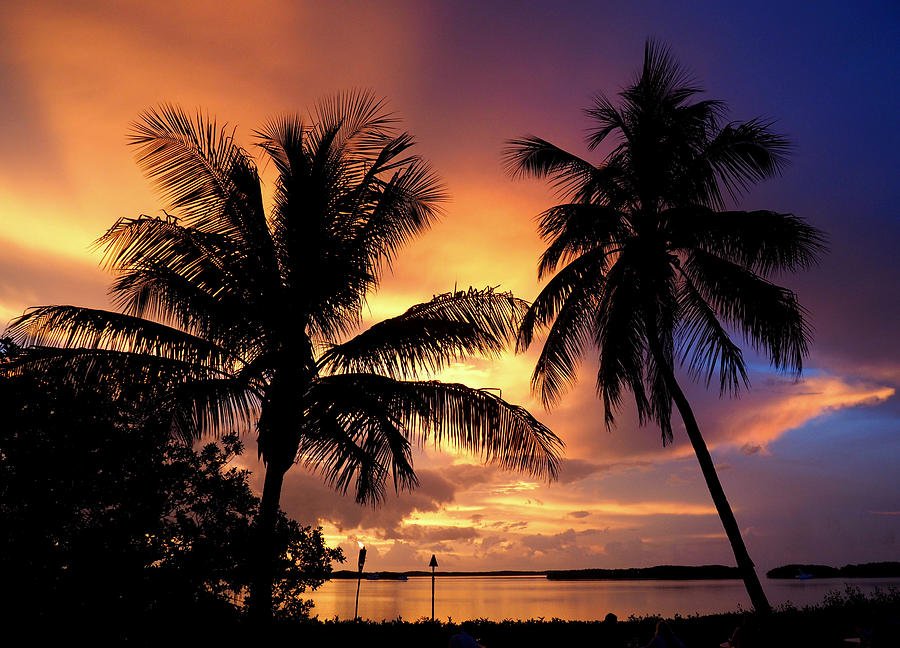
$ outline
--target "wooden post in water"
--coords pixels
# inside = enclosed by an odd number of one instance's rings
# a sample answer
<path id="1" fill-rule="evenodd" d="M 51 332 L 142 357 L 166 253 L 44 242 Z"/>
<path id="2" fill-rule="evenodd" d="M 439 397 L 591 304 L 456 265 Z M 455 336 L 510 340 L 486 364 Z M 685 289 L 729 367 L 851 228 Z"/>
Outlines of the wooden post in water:
<path id="1" fill-rule="evenodd" d="M 358 621 L 358 607 L 361 577 L 363 570 L 365 561 L 366 553 L 365 545 L 359 542 L 360 550 L 359 549 L 358 570 L 358 582 L 357 586 L 354 621 Z"/>
<path id="2" fill-rule="evenodd" d="M 434 622 L 435 614 L 435 569 L 438 565 L 435 554 L 433 554 L 430 561 L 429 565 L 432 570 L 432 609 L 431 618 Z"/>

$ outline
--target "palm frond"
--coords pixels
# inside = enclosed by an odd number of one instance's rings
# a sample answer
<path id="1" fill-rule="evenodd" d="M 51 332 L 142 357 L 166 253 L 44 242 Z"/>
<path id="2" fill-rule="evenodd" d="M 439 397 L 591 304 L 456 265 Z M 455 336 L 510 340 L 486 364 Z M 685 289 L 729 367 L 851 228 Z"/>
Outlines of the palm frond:
<path id="1" fill-rule="evenodd" d="M 688 374 L 697 379 L 705 379 L 706 387 L 710 385 L 714 374 L 718 373 L 720 394 L 736 394 L 742 386 L 749 387 L 749 380 L 745 367 L 742 350 L 735 344 L 719 321 L 710 305 L 705 301 L 689 277 L 685 276 L 679 294 L 679 299 L 681 314 L 679 337 L 682 341 L 681 348 L 681 360 L 683 364 L 687 362 Z"/>
<path id="2" fill-rule="evenodd" d="M 258 395 L 245 384 L 233 377 L 181 381 L 169 386 L 153 403 L 156 417 L 168 419 L 174 435 L 187 443 L 191 443 L 208 434 L 246 433 L 251 429 L 258 416 L 261 405 Z"/>
<path id="3" fill-rule="evenodd" d="M 22 346 L 41 346 L 77 349 L 99 349 L 138 355 L 154 356 L 206 367 L 212 370 L 224 371 L 240 362 L 239 358 L 214 343 L 171 327 L 144 319 L 115 312 L 72 306 L 44 306 L 30 309 L 10 325 L 6 333 Z"/>
<path id="4" fill-rule="evenodd" d="M 372 273 L 378 275 L 377 266 L 383 262 L 390 266 L 398 250 L 409 241 L 428 230 L 442 213 L 442 204 L 448 198 L 444 185 L 428 163 L 416 157 L 406 159 L 404 167 L 396 167 L 394 163 L 384 164 L 383 170 L 393 170 L 393 175 L 388 179 L 371 183 L 366 186 L 365 202 L 360 204 L 356 196 L 352 196 L 354 211 L 349 212 L 354 218 L 353 229 L 357 232 L 354 236 L 354 242 L 373 268 Z"/>
<path id="5" fill-rule="evenodd" d="M 705 204 L 722 209 L 724 203 L 718 190 L 719 183 L 724 186 L 731 198 L 736 199 L 757 182 L 780 174 L 787 164 L 789 154 L 793 147 L 787 138 L 772 131 L 773 123 L 758 118 L 742 123 L 737 122 L 726 125 L 707 144 L 683 179 L 689 184 L 697 184 L 697 176 L 711 178 L 706 183 L 709 188 Z M 719 181 L 713 185 L 712 177 Z"/>
<path id="6" fill-rule="evenodd" d="M 670 210 L 662 215 L 669 223 L 668 228 L 672 235 L 673 245 L 677 248 L 690 248 L 697 247 L 748 269 L 764 277 L 783 271 L 798 271 L 814 265 L 826 247 L 826 239 L 822 232 L 797 216 L 764 210 L 748 211 L 728 211 L 718 212 L 701 207 Z"/>
<path id="7" fill-rule="evenodd" d="M 20 375 L 24 374 L 62 376 L 74 385 L 106 385 L 114 396 L 118 392 L 129 392 L 131 400 L 142 405 L 143 410 L 154 409 L 154 401 L 171 386 L 186 381 L 206 380 L 222 378 L 223 374 L 201 364 L 172 358 L 104 349 L 67 348 L 32 346 L 23 350 L 0 367 L 3 373 L 9 375 Z"/>
<path id="8" fill-rule="evenodd" d="M 647 406 L 646 414 L 641 421 L 641 407 L 638 403 L 639 423 L 643 424 L 651 420 L 660 428 L 663 446 L 673 441 L 671 418 L 673 398 L 670 390 L 669 379 L 674 367 L 675 345 L 674 332 L 683 315 L 678 297 L 680 283 L 672 265 L 667 260 L 660 263 L 660 271 L 647 273 L 643 278 L 648 285 L 642 285 L 643 321 L 646 337 L 644 359 Z M 654 294 L 647 294 L 651 289 Z"/>
<path id="9" fill-rule="evenodd" d="M 629 109 L 637 108 L 641 109 L 672 108 L 678 107 L 691 97 L 699 93 L 703 90 L 692 78 L 690 74 L 673 58 L 669 49 L 661 43 L 649 38 L 645 43 L 642 69 L 640 73 L 631 86 L 625 89 L 621 94 Z"/>
<path id="10" fill-rule="evenodd" d="M 331 486 L 343 493 L 353 485 L 357 502 L 375 504 L 384 499 L 387 476 L 391 474 L 396 491 L 412 489 L 419 484 L 412 465 L 411 444 L 384 399 L 378 394 L 355 389 L 348 392 L 339 382 L 318 382 L 314 388 L 315 398 L 307 416 L 307 429 L 301 434 L 298 449 L 298 462 L 320 472 Z"/>
<path id="11" fill-rule="evenodd" d="M 517 337 L 517 351 L 523 351 L 529 347 L 538 328 L 550 327 L 531 378 L 532 391 L 540 395 L 544 407 L 549 410 L 557 403 L 568 388 L 575 383 L 580 359 L 586 343 L 590 340 L 596 309 L 602 298 L 605 285 L 606 256 L 595 252 L 586 254 L 573 261 L 556 275 L 541 292 L 526 313 Z"/>
<path id="12" fill-rule="evenodd" d="M 617 209 L 604 205 L 571 203 L 553 206 L 539 216 L 538 232 L 549 244 L 540 259 L 538 270 L 539 279 L 550 273 L 554 272 L 559 265 L 598 247 L 609 248 L 620 244 L 628 236 L 628 216 Z M 607 254 L 614 253 L 614 249 L 606 249 Z"/>
<path id="13" fill-rule="evenodd" d="M 593 151 L 604 142 L 609 135 L 619 129 L 622 137 L 626 140 L 630 139 L 629 125 L 624 117 L 605 95 L 601 93 L 594 98 L 594 105 L 584 111 L 587 116 L 596 122 L 596 125 L 589 129 L 586 138 L 589 149 Z"/>
<path id="14" fill-rule="evenodd" d="M 303 167 L 307 164 L 306 156 L 305 141 L 312 126 L 305 122 L 302 116 L 290 113 L 286 113 L 274 116 L 264 123 L 262 127 L 254 132 L 257 139 L 256 146 L 266 152 L 269 158 L 273 162 L 281 177 L 289 177 L 295 172 L 302 175 Z"/>
<path id="15" fill-rule="evenodd" d="M 322 356 L 320 363 L 331 371 L 356 373 L 373 372 L 397 378 L 415 376 L 422 370 L 437 372 L 452 362 L 474 355 L 497 356 L 514 335 L 527 307 L 526 303 L 509 293 L 499 293 L 490 288 L 479 290 L 472 288 L 466 291 L 457 291 L 436 296 L 428 302 L 411 307 L 402 315 L 378 323 L 346 342 L 333 346 Z"/>
<path id="16" fill-rule="evenodd" d="M 672 339 L 668 338 L 659 345 L 662 350 L 662 358 L 658 362 L 653 353 L 645 353 L 645 376 L 647 400 L 647 419 L 652 419 L 660 429 L 661 439 L 664 446 L 673 441 L 673 434 L 671 422 L 672 398 L 666 379 L 665 374 L 674 364 Z"/>
<path id="17" fill-rule="evenodd" d="M 592 164 L 540 138 L 531 135 L 507 141 L 502 156 L 505 169 L 514 178 L 526 177 L 549 178 L 552 184 L 561 195 L 571 195 L 576 193 L 592 180 L 595 169 Z"/>
<path id="18" fill-rule="evenodd" d="M 155 183 L 172 209 L 182 210 L 192 226 L 202 229 L 222 229 L 222 208 L 232 190 L 232 168 L 237 164 L 245 168 L 252 168 L 252 162 L 234 142 L 234 131 L 199 113 L 193 119 L 179 107 L 169 104 L 165 104 L 156 109 L 150 109 L 142 113 L 141 120 L 133 123 L 129 141 L 137 150 L 137 163 Z"/>
<path id="19" fill-rule="evenodd" d="M 431 442 L 437 445 L 448 442 L 463 450 L 477 455 L 484 461 L 505 469 L 522 471 L 537 477 L 555 478 L 558 470 L 559 456 L 563 444 L 552 432 L 521 407 L 510 404 L 488 391 L 475 389 L 459 384 L 430 381 L 400 381 L 369 374 L 343 374 L 319 379 L 314 389 L 327 389 L 330 393 L 339 391 L 346 395 L 339 400 L 350 408 L 364 406 L 368 399 L 376 399 L 410 442 L 416 444 Z M 329 402 L 316 395 L 316 402 Z"/>
<path id="20" fill-rule="evenodd" d="M 600 247 L 583 254 L 572 261 L 551 278 L 525 313 L 520 326 L 516 341 L 516 352 L 526 351 L 531 344 L 537 332 L 550 326 L 571 295 L 577 291 L 584 291 L 589 287 L 591 291 L 599 295 L 602 291 L 608 262 L 606 251 Z M 583 302 L 577 297 L 574 303 L 585 305 L 591 302 Z"/>
<path id="21" fill-rule="evenodd" d="M 765 352 L 776 369 L 800 374 L 803 358 L 807 355 L 812 332 L 805 318 L 806 310 L 798 303 L 795 293 L 771 283 L 742 267 L 704 251 L 693 250 L 682 267 L 703 298 L 725 322 L 741 331 L 754 348 Z"/>
<path id="22" fill-rule="evenodd" d="M 604 292 L 593 313 L 594 341 L 599 350 L 599 364 L 596 383 L 596 388 L 604 407 L 604 422 L 609 429 L 614 422 L 616 413 L 620 407 L 624 388 L 630 389 L 634 397 L 640 422 L 644 422 L 652 414 L 643 383 L 644 352 L 646 347 L 645 304 L 642 298 L 639 275 L 631 265 L 624 252 L 607 274 Z"/>
<path id="23" fill-rule="evenodd" d="M 348 149 L 358 155 L 369 156 L 381 150 L 394 135 L 398 118 L 386 110 L 386 99 L 377 97 L 372 89 L 357 89 L 328 96 L 316 104 L 313 119 L 316 124 L 313 134 L 313 141 L 330 139 L 329 133 L 335 131 L 334 148 L 336 152 L 341 153 Z"/>

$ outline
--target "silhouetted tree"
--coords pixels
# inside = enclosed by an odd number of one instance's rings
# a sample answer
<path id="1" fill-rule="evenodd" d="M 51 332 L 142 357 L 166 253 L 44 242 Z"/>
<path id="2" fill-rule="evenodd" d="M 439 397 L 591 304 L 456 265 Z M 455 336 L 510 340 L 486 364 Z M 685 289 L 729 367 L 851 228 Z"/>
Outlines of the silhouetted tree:
<path id="1" fill-rule="evenodd" d="M 768 211 L 726 211 L 723 188 L 733 199 L 754 183 L 779 173 L 790 145 L 763 120 L 723 123 L 726 106 L 716 99 L 690 102 L 700 91 L 663 47 L 648 41 L 640 76 L 621 93 L 618 107 L 602 94 L 586 112 L 594 122 L 586 140 L 591 151 L 617 137 L 598 167 L 533 135 L 508 142 L 505 158 L 512 175 L 548 178 L 567 201 L 540 214 L 539 233 L 549 243 L 539 263 L 539 278 L 554 274 L 525 315 L 518 337 L 518 349 L 528 349 L 537 330 L 550 327 L 531 381 L 547 408 L 553 406 L 576 377 L 580 356 L 591 343 L 600 354 L 596 388 L 604 406 L 606 426 L 611 426 L 625 390 L 633 392 L 641 425 L 653 420 L 661 429 L 663 444 L 672 440 L 671 413 L 673 401 L 678 409 L 737 560 L 754 608 L 764 613 L 770 609 L 689 403 L 676 380 L 676 362 L 684 364 L 690 376 L 710 382 L 717 373 L 721 394 L 737 392 L 748 380 L 741 348 L 731 340 L 729 330 L 738 330 L 755 349 L 766 352 L 775 368 L 799 374 L 811 334 L 794 293 L 769 281 L 776 272 L 801 270 L 813 263 L 822 247 L 822 234 L 796 216 Z"/>
<path id="2" fill-rule="evenodd" d="M 49 372 L 0 378 L 0 410 L 5 418 L 0 433 L 0 572 L 4 577 L 4 610 L 14 618 L 84 626 L 102 625 L 104 633 L 137 632 L 130 624 L 157 621 L 168 623 L 211 615 L 226 616 L 250 584 L 254 529 L 260 501 L 250 490 L 247 471 L 227 466 L 242 449 L 236 436 L 226 434 L 219 444 L 209 444 L 197 451 L 170 437 L 163 421 L 139 415 L 129 394 L 71 380 L 68 375 Z M 312 604 L 299 598 L 306 588 L 319 586 L 330 574 L 332 560 L 342 560 L 340 549 L 326 549 L 320 530 L 302 526 L 281 514 L 276 526 L 276 597 L 279 616 L 304 617 Z"/>
<path id="3" fill-rule="evenodd" d="M 117 278 L 110 291 L 122 313 L 61 305 L 32 308 L 9 328 L 19 344 L 66 347 L 46 362 L 64 362 L 75 372 L 112 376 L 120 372 L 170 386 L 152 407 L 169 412 L 177 434 L 188 440 L 217 429 L 238 429 L 256 423 L 259 451 L 266 467 L 260 512 L 259 562 L 252 596 L 259 616 L 271 615 L 272 540 L 284 474 L 295 461 L 317 469 L 341 492 L 352 486 L 360 503 L 381 500 L 389 474 L 396 490 L 415 486 L 411 448 L 427 440 L 450 442 L 504 468 L 524 470 L 535 475 L 555 475 L 560 441 L 529 413 L 487 391 L 415 377 L 472 354 L 497 355 L 514 336 L 527 304 L 509 295 L 487 289 L 445 293 L 347 339 L 358 328 L 365 299 L 402 246 L 433 223 L 445 193 L 428 164 L 409 151 L 413 141 L 370 93 L 348 93 L 319 103 L 310 122 L 294 115 L 274 118 L 257 133 L 259 146 L 276 173 L 272 210 L 267 218 L 256 164 L 234 141 L 233 132 L 200 115 L 193 119 L 171 105 L 145 113 L 130 135 L 142 168 L 157 182 L 174 215 L 119 220 L 99 241 Z"/>

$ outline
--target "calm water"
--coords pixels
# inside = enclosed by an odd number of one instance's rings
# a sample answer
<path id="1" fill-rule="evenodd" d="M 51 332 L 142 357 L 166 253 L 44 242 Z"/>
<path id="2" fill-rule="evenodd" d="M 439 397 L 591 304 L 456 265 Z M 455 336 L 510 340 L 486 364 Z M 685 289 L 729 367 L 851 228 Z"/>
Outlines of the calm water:
<path id="1" fill-rule="evenodd" d="M 436 583 L 435 616 L 445 620 L 448 616 L 457 621 L 475 618 L 502 619 L 557 618 L 569 620 L 601 619 L 610 611 L 623 619 L 631 615 L 660 614 L 664 616 L 715 613 L 751 607 L 742 582 L 730 580 L 714 581 L 552 581 L 542 577 L 527 576 L 505 577 L 443 577 L 438 576 Z M 414 577 L 406 581 L 361 581 L 359 614 L 362 618 L 376 620 L 403 618 L 414 620 L 431 614 L 431 577 Z M 826 593 L 835 590 L 843 591 L 846 582 L 867 592 L 890 587 L 900 588 L 900 579 L 858 579 L 764 580 L 763 585 L 772 604 L 777 605 L 789 601 L 798 606 L 822 602 Z M 311 596 L 316 605 L 312 614 L 323 618 L 353 619 L 356 580 L 335 580 L 327 583 Z"/>

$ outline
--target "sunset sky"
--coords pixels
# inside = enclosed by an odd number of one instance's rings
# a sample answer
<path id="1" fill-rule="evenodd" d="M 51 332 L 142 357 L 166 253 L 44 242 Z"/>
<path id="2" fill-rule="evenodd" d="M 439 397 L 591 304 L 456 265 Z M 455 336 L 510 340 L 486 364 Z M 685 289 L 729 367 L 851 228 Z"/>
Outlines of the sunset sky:
<path id="1" fill-rule="evenodd" d="M 0 0 L 0 327 L 29 306 L 64 303 L 107 308 L 107 276 L 89 245 L 119 217 L 159 213 L 163 205 L 133 161 L 125 133 L 141 111 L 167 101 L 202 110 L 237 127 L 239 141 L 251 148 L 253 130 L 277 112 L 306 112 L 319 97 L 350 88 L 370 88 L 386 98 L 444 180 L 451 196 L 443 221 L 402 253 L 365 315 L 375 321 L 456 286 L 498 286 L 528 300 L 537 294 L 536 264 L 541 248 L 533 217 L 554 202 L 554 193 L 538 181 L 512 181 L 500 166 L 504 140 L 531 133 L 594 160 L 581 141 L 588 124 L 581 112 L 599 91 L 613 95 L 634 78 L 647 37 L 661 39 L 714 97 L 728 101 L 732 120 L 768 117 L 796 144 L 789 169 L 743 197 L 740 208 L 797 213 L 827 233 L 831 249 L 817 268 L 779 281 L 797 291 L 815 329 L 815 341 L 801 381 L 778 375 L 748 350 L 753 388 L 732 401 L 692 383 L 687 390 L 752 556 L 762 570 L 790 562 L 848 563 L 900 559 L 900 209 L 900 130 L 896 125 L 900 94 L 900 6 L 895 1 L 786 3 L 638 2 L 375 2 L 14 2 Z M 456 365 L 440 376 L 476 387 L 501 387 L 504 399 L 527 406 L 568 445 L 559 481 L 548 484 L 488 467 L 449 449 L 422 448 L 416 459 L 421 486 L 370 510 L 324 488 L 319 477 L 295 467 L 286 478 L 282 506 L 302 523 L 322 523 L 329 540 L 354 557 L 357 539 L 367 544 L 369 569 L 425 569 L 433 552 L 444 569 L 531 569 L 729 563 L 734 559 L 684 433 L 679 427 L 674 445 L 663 448 L 657 428 L 639 428 L 630 402 L 608 433 L 593 388 L 593 361 L 586 359 L 579 385 L 549 414 L 528 391 L 535 353 Z M 257 470 L 255 440 L 248 435 L 244 463 Z"/>

